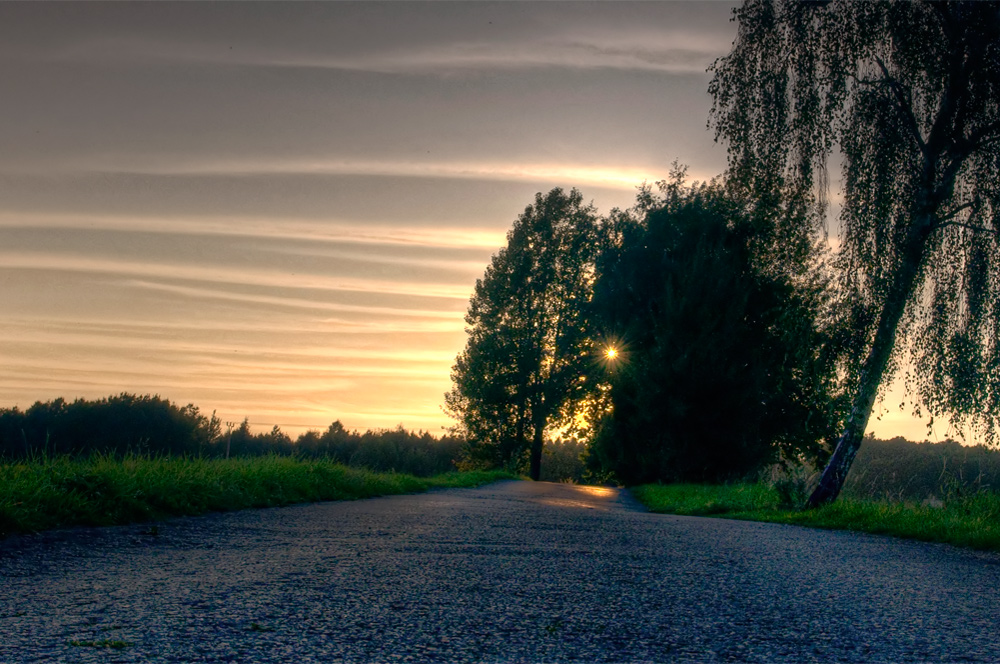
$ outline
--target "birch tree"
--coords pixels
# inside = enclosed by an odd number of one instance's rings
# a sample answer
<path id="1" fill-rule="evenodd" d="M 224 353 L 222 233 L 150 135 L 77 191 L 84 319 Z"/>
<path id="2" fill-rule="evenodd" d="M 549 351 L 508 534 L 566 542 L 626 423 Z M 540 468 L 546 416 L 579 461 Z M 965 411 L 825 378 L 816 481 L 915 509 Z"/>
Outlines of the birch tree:
<path id="1" fill-rule="evenodd" d="M 849 378 L 854 396 L 846 427 L 809 503 L 814 506 L 836 499 L 861 442 L 881 385 L 903 365 L 911 366 L 909 387 L 923 413 L 974 428 L 989 441 L 995 442 L 1000 413 L 1000 88 L 1000 4 L 995 2 L 849 1 L 810 2 L 749 0 L 734 13 L 739 27 L 732 51 L 713 65 L 711 122 L 729 150 L 729 178 L 747 189 L 762 207 L 770 207 L 791 237 L 817 237 L 824 214 L 827 164 L 833 154 L 840 161 L 843 185 L 838 266 L 846 315 L 852 316 L 859 355 Z"/>

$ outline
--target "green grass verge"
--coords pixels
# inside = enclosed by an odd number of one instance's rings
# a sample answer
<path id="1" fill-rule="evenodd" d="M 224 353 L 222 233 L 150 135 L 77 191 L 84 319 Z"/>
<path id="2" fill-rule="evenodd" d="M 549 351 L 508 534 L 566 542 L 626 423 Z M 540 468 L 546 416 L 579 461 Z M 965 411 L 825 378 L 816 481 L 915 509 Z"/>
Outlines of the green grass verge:
<path id="1" fill-rule="evenodd" d="M 0 537 L 70 526 L 103 526 L 150 521 L 177 516 L 320 501 L 356 499 L 395 494 L 413 493 L 435 488 L 472 487 L 515 476 L 500 472 L 479 471 L 447 474 L 428 478 L 350 468 L 325 460 L 308 460 L 275 456 L 229 459 L 203 459 L 131 457 L 123 459 L 97 455 L 81 461 L 62 457 L 13 463 L 0 463 Z"/>
<path id="2" fill-rule="evenodd" d="M 791 509 L 782 505 L 777 491 L 766 484 L 704 485 L 677 484 L 673 485 L 643 485 L 632 489 L 633 494 L 653 512 L 702 516 L 715 516 L 737 519 L 783 523 L 828 529 L 843 529 L 927 541 L 946 543 L 981 550 L 1000 551 L 1000 494 L 983 492 L 945 502 L 941 507 L 910 503 L 842 498 L 830 505 L 810 510 Z"/>

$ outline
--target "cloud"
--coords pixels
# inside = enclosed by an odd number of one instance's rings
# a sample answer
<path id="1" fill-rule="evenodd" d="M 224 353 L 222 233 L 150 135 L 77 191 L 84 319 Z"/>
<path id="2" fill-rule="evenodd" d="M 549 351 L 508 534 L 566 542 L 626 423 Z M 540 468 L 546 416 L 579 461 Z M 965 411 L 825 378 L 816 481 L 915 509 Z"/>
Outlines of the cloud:
<path id="1" fill-rule="evenodd" d="M 415 283 L 342 275 L 296 274 L 281 270 L 257 270 L 219 267 L 203 264 L 159 264 L 117 259 L 36 252 L 20 252 L 0 251 L 0 268 L 57 272 L 75 272 L 105 274 L 140 278 L 136 283 L 142 284 L 141 278 L 156 278 L 174 281 L 191 281 L 249 286 L 290 288 L 308 291 L 342 291 L 375 294 L 405 295 L 460 300 L 467 300 L 470 294 L 470 286 L 438 283 Z M 274 298 L 276 304 L 286 298 Z"/>
<path id="2" fill-rule="evenodd" d="M 333 176 L 403 177 L 414 178 L 549 183 L 554 185 L 593 186 L 616 190 L 633 191 L 645 181 L 652 182 L 663 178 L 668 174 L 651 167 L 625 165 L 536 162 L 449 161 L 445 162 L 425 161 L 289 158 L 275 157 L 218 159 L 200 156 L 193 158 L 188 155 L 89 155 L 85 158 L 66 158 L 57 163 L 38 164 L 33 172 L 30 164 L 6 164 L 7 168 L 17 168 L 17 174 L 51 175 L 60 171 L 68 175 L 98 174 L 105 176 L 133 175 L 186 177 Z"/>
<path id="3" fill-rule="evenodd" d="M 471 275 L 475 278 L 481 275 L 485 264 L 485 260 L 459 260 L 444 258 L 413 257 L 404 255 L 381 255 L 370 253 L 360 253 L 356 248 L 352 250 L 342 247 L 337 248 L 318 246 L 277 246 L 267 245 L 259 248 L 262 252 L 294 257 L 310 257 L 356 261 L 360 259 L 366 263 L 370 263 L 399 266 L 430 268 L 434 270 L 466 277 Z"/>
<path id="4" fill-rule="evenodd" d="M 454 321 L 457 327 L 463 316 L 460 312 L 449 311 L 354 305 L 334 302 L 328 302 L 282 296 L 273 296 L 254 293 L 240 293 L 218 289 L 212 289 L 135 279 L 124 282 L 128 286 L 171 293 L 193 298 L 268 305 L 277 307 L 318 311 L 331 311 L 388 315 L 406 317 L 422 317 Z"/>
<path id="5" fill-rule="evenodd" d="M 526 15 L 521 26 L 489 33 L 467 29 L 457 23 L 451 31 L 426 38 L 413 31 L 393 37 L 373 31 L 371 43 L 348 42 L 342 48 L 333 33 L 328 40 L 263 39 L 250 43 L 240 33 L 209 36 L 159 34 L 147 25 L 134 34 L 75 35 L 58 44 L 51 44 L 35 57 L 51 62 L 113 62 L 120 66 L 169 65 L 320 69 L 403 75 L 448 75 L 535 69 L 616 70 L 702 75 L 712 62 L 731 48 L 731 31 L 710 25 L 688 26 L 683 29 L 640 24 L 626 13 L 614 17 L 619 25 L 608 25 L 605 19 L 577 21 L 562 19 L 562 25 L 536 25 Z M 438 31 L 448 20 L 438 19 Z"/>
<path id="6" fill-rule="evenodd" d="M 0 402 L 62 396 L 98 397 L 123 390 L 153 392 L 238 420 L 323 427 L 335 418 L 358 427 L 442 424 L 441 396 L 449 384 L 448 371 L 464 340 L 463 315 L 474 282 L 516 215 L 539 189 L 576 186 L 614 205 L 629 205 L 639 183 L 665 177 L 672 157 L 701 153 L 703 127 L 705 66 L 729 48 L 728 8 L 717 3 L 381 3 L 121 3 L 59 6 L 8 4 L 0 7 L 0 46 L 9 98 L 0 181 L 6 211 L 0 212 L 0 273 L 6 281 L 0 365 L 7 367 Z M 697 115 L 696 127 L 678 123 Z"/>
<path id="7" fill-rule="evenodd" d="M 165 234 L 213 235 L 268 239 L 305 240 L 312 242 L 405 246 L 450 249 L 492 249 L 505 245 L 505 231 L 462 227 L 408 227 L 393 224 L 374 224 L 331 219 L 276 219 L 272 217 L 252 218 L 240 215 L 216 216 L 207 215 L 187 216 L 182 214 L 159 216 L 124 215 L 111 213 L 103 214 L 70 214 L 51 212 L 24 212 L 0 211 L 0 228 L 19 228 L 92 229 Z"/>
<path id="8" fill-rule="evenodd" d="M 338 417 L 352 426 L 393 426 L 403 420 L 411 426 L 437 427 L 445 421 L 436 405 L 448 385 L 447 370 L 455 356 L 451 348 L 408 345 L 406 334 L 398 335 L 396 344 L 374 345 L 367 336 L 352 340 L 338 335 L 323 337 L 282 334 L 280 319 L 272 335 L 261 334 L 243 337 L 243 330 L 230 330 L 231 336 L 198 337 L 199 324 L 175 324 L 171 331 L 158 330 L 155 325 L 64 319 L 9 320 L 0 354 L 6 377 L 0 395 L 7 403 L 28 406 L 34 399 L 98 397 L 123 391 L 161 394 L 182 403 L 192 402 L 209 410 L 219 409 L 221 418 L 237 420 L 252 412 L 254 426 L 282 425 L 292 433 L 305 428 L 322 428 Z M 354 416 L 375 404 L 386 407 L 386 419 Z M 195 334 L 175 336 L 177 329 Z"/>
<path id="9" fill-rule="evenodd" d="M 350 70 L 389 74 L 451 74 L 466 72 L 552 68 L 575 69 L 608 69 L 659 72 L 673 74 L 703 74 L 715 58 L 725 53 L 729 44 L 709 36 L 699 39 L 689 34 L 664 32 L 645 35 L 596 35 L 591 39 L 579 36 L 564 40 L 508 42 L 460 42 L 422 47 L 413 50 L 334 57 L 286 55 L 243 61 L 243 65 Z"/>

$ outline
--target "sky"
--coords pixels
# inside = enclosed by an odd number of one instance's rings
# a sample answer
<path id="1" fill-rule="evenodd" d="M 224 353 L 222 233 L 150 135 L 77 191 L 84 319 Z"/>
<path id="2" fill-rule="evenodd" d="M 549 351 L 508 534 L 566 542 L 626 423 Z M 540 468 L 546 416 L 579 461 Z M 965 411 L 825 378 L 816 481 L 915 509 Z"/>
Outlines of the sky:
<path id="1" fill-rule="evenodd" d="M 97 398 L 124 392 L 155 394 L 264 431 L 276 424 L 292 435 L 340 421 L 350 429 L 404 426 L 439 433 L 452 422 L 441 409 L 454 360 L 466 342 L 463 317 L 475 284 L 515 219 L 537 192 L 576 187 L 603 212 L 631 205 L 639 184 L 665 178 L 676 160 L 701 181 L 724 171 L 727 152 L 708 127 L 707 66 L 728 52 L 736 33 L 729 2 L 89 3 L 0 3 L 0 407 L 29 407 L 35 400 Z M 899 434 L 922 440 L 927 428 L 895 409 L 868 426 L 884 437 Z"/>

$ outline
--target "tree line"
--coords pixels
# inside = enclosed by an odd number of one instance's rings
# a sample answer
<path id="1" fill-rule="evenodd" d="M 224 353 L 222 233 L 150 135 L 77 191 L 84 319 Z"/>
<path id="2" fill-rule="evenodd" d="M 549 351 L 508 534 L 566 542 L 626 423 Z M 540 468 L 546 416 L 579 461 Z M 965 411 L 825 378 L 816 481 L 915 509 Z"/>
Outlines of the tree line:
<path id="1" fill-rule="evenodd" d="M 627 482 L 724 480 L 752 473 L 778 460 L 826 465 L 808 503 L 815 505 L 837 498 L 862 439 L 880 388 L 903 370 L 916 414 L 970 428 L 996 443 L 1000 410 L 1000 116 L 1000 2 L 881 2 L 748 0 L 734 12 L 739 28 L 733 50 L 710 67 L 711 125 L 729 151 L 729 168 L 719 180 L 688 185 L 680 168 L 655 191 L 643 187 L 633 208 L 600 218 L 578 190 L 541 192 L 519 217 L 475 289 L 466 318 L 469 341 L 455 363 L 446 403 L 474 461 L 524 470 L 537 478 L 544 440 L 552 432 L 573 433 L 587 439 L 591 469 Z M 838 250 L 828 247 L 826 219 L 830 161 L 835 152 L 841 164 L 842 196 Z"/>
<path id="2" fill-rule="evenodd" d="M 36 403 L 24 410 L 17 408 L 0 409 L 0 459 L 15 460 L 40 456 L 106 454 L 121 456 L 129 454 L 187 456 L 218 458 L 275 454 L 331 458 L 343 464 L 383 472 L 398 471 L 423 477 L 456 470 L 464 440 L 448 435 L 438 438 L 426 432 L 411 432 L 402 428 L 369 430 L 362 433 L 346 429 L 338 419 L 324 431 L 307 431 L 294 440 L 275 426 L 268 432 L 254 433 L 247 420 L 228 426 L 213 414 L 207 416 L 192 404 L 180 406 L 158 396 L 123 393 L 98 400 L 77 399 L 71 402 L 61 399 Z"/>

